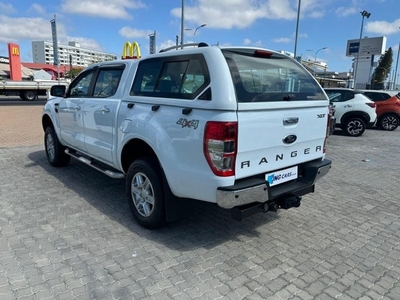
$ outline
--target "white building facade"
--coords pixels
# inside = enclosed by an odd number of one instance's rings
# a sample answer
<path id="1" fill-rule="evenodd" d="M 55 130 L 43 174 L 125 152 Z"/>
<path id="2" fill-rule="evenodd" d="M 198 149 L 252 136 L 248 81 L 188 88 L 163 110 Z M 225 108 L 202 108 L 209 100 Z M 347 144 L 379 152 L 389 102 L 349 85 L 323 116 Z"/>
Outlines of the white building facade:
<path id="1" fill-rule="evenodd" d="M 58 44 L 58 59 L 60 65 L 70 65 L 70 55 L 72 60 L 72 65 L 75 66 L 85 67 L 91 64 L 104 61 L 117 60 L 117 55 L 99 51 L 81 48 L 79 42 L 70 42 L 66 45 Z M 33 62 L 36 63 L 54 64 L 54 60 L 53 43 L 44 41 L 32 41 L 32 48 Z"/>

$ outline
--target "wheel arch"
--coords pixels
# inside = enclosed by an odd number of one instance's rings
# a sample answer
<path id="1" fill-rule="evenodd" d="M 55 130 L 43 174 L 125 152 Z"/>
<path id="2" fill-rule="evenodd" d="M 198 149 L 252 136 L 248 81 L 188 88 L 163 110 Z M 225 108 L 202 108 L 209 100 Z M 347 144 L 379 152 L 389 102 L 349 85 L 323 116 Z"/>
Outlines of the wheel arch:
<path id="1" fill-rule="evenodd" d="M 165 205 L 166 221 L 169 222 L 177 220 L 185 217 L 192 211 L 193 207 L 192 200 L 188 199 L 182 199 L 175 196 L 172 192 L 165 173 L 160 161 L 157 155 L 150 145 L 144 141 L 136 138 L 131 140 L 125 144 L 121 153 L 121 165 L 126 175 L 130 166 L 133 161 L 141 157 L 153 157 L 158 169 L 156 170 L 160 175 L 162 179 L 162 186 L 165 198 Z"/>
<path id="2" fill-rule="evenodd" d="M 388 111 L 384 113 L 378 117 L 377 118 L 378 122 L 379 121 L 386 116 L 390 115 L 394 115 L 395 116 L 400 120 L 400 114 L 396 112 L 392 111 Z"/>
<path id="3" fill-rule="evenodd" d="M 151 146 L 143 140 L 135 138 L 126 143 L 123 148 L 121 152 L 121 165 L 125 174 L 126 174 L 131 164 L 134 160 L 138 158 L 147 156 L 154 157 L 156 161 L 161 170 L 161 166 L 157 156 Z"/>
<path id="4" fill-rule="evenodd" d="M 353 118 L 356 117 L 361 118 L 367 125 L 370 121 L 370 117 L 368 114 L 368 113 L 361 111 L 352 111 L 344 114 L 341 119 L 341 124 L 347 123 L 346 122 L 349 118 Z"/>
<path id="5" fill-rule="evenodd" d="M 42 127 L 44 131 L 47 127 L 49 127 L 50 126 L 54 128 L 54 125 L 49 115 L 46 114 L 42 116 Z"/>

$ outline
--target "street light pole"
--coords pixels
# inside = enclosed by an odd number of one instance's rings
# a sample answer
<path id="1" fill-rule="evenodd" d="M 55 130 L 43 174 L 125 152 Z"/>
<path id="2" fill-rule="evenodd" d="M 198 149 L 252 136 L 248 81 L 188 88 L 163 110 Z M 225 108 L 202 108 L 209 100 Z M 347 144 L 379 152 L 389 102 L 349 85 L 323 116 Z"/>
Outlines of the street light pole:
<path id="1" fill-rule="evenodd" d="M 206 24 L 203 24 L 201 25 L 194 30 L 194 43 L 195 41 L 195 36 L 198 29 L 206 26 Z"/>
<path id="2" fill-rule="evenodd" d="M 398 78 L 396 78 L 398 66 L 399 59 L 400 49 L 400 41 L 399 43 L 397 57 L 395 72 L 394 77 L 393 89 L 396 89 L 396 79 Z"/>
<path id="3" fill-rule="evenodd" d="M 317 55 L 320 50 L 321 50 L 327 49 L 329 47 L 325 47 L 318 49 L 315 54 L 314 65 L 314 78 L 316 74 Z"/>
<path id="4" fill-rule="evenodd" d="M 181 48 L 183 48 L 184 38 L 184 8 L 185 4 L 184 0 L 182 0 L 181 7 Z"/>
<path id="5" fill-rule="evenodd" d="M 298 0 L 298 10 L 297 15 L 296 30 L 295 41 L 294 54 L 294 58 L 296 61 L 297 46 L 298 34 L 299 22 L 300 14 L 301 0 Z"/>
<path id="6" fill-rule="evenodd" d="M 194 39 L 194 44 L 195 42 L 195 37 L 197 30 L 201 28 L 206 26 L 206 24 L 203 24 L 199 26 L 194 30 L 190 28 L 184 29 L 187 31 L 194 31 L 194 35 L 193 33 Z"/>
<path id="7" fill-rule="evenodd" d="M 322 48 L 321 48 L 316 51 L 315 51 L 311 49 L 307 49 L 306 51 L 314 52 L 315 54 L 314 58 L 313 71 L 314 71 L 313 74 L 315 78 L 316 72 L 316 65 L 317 55 L 319 51 L 323 50 L 328 48 L 329 47 L 324 47 Z"/>
<path id="8" fill-rule="evenodd" d="M 356 89 L 357 77 L 358 62 L 359 60 L 361 46 L 361 42 L 363 29 L 364 17 L 365 17 L 369 18 L 371 14 L 364 10 L 365 11 L 360 12 L 362 16 L 362 20 L 360 33 L 358 50 L 357 55 L 355 68 L 353 70 L 353 76 L 354 80 L 353 85 L 354 83 L 353 89 Z"/>

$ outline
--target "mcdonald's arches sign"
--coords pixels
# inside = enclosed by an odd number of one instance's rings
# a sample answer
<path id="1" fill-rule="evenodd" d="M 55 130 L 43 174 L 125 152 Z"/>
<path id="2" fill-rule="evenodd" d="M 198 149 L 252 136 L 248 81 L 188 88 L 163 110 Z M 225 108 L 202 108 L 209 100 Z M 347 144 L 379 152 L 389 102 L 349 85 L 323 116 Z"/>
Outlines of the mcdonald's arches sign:
<path id="1" fill-rule="evenodd" d="M 140 48 L 138 43 L 137 42 L 129 43 L 131 42 L 126 42 L 124 45 L 121 59 L 137 59 L 141 58 Z"/>
<path id="2" fill-rule="evenodd" d="M 21 71 L 21 67 L 20 50 L 19 45 L 11 43 L 8 43 L 9 62 L 10 70 L 10 79 L 13 80 L 17 80 L 21 81 L 22 79 Z"/>

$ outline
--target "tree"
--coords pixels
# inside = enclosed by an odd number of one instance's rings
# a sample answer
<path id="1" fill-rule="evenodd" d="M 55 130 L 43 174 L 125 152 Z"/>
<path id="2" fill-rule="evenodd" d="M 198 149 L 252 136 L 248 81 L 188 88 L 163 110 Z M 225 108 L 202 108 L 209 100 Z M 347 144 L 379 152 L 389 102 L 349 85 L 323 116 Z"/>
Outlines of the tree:
<path id="1" fill-rule="evenodd" d="M 379 59 L 378 64 L 373 73 L 371 78 L 371 85 L 372 89 L 384 89 L 384 82 L 388 77 L 392 65 L 393 59 L 393 52 L 391 47 L 389 47 L 389 48 Z"/>
<path id="2" fill-rule="evenodd" d="M 72 70 L 71 71 L 67 71 L 65 74 L 65 78 L 71 78 L 72 76 L 72 79 L 76 77 L 82 70 L 82 68 L 72 68 Z M 71 77 L 71 73 L 72 71 L 72 75 Z"/>

